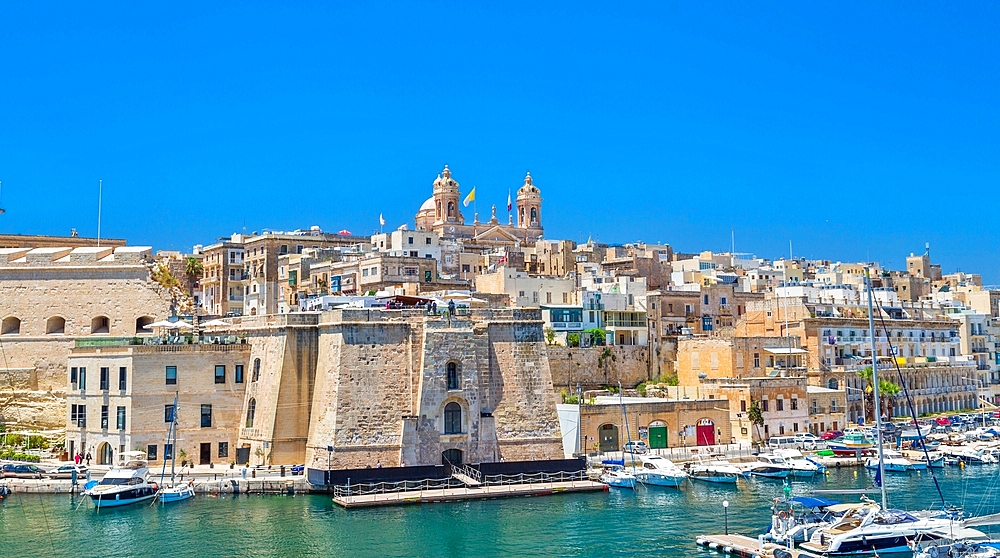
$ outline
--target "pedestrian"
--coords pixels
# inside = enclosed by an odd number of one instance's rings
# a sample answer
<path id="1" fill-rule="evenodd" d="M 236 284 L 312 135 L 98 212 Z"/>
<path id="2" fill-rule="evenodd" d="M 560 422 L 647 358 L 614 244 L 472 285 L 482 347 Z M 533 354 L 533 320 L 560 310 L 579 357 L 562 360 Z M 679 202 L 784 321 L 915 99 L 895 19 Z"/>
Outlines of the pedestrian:
<path id="1" fill-rule="evenodd" d="M 76 452 L 74 455 L 74 463 L 77 465 L 81 464 L 80 463 L 80 456 L 79 452 Z"/>
<path id="2" fill-rule="evenodd" d="M 85 457 L 86 463 L 89 468 L 90 464 L 92 457 L 89 451 L 88 451 Z"/>
<path id="3" fill-rule="evenodd" d="M 379 460 L 377 463 L 376 468 L 381 469 L 382 467 L 382 465 Z"/>
<path id="4" fill-rule="evenodd" d="M 448 307 L 449 315 L 454 315 L 456 306 L 454 300 L 450 300 L 448 304 Z"/>
<path id="5" fill-rule="evenodd" d="M 435 300 L 434 302 L 432 302 L 431 308 L 432 314 L 437 314 L 437 305 Z"/>

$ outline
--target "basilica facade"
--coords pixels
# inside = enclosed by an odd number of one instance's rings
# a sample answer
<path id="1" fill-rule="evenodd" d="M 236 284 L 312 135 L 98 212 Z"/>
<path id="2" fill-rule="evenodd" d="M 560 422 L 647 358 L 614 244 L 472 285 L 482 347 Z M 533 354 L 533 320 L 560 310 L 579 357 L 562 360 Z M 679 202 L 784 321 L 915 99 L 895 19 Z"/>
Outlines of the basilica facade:
<path id="1" fill-rule="evenodd" d="M 459 183 L 453 178 L 450 170 L 446 164 L 443 170 L 434 181 L 432 196 L 423 203 L 415 217 L 416 229 L 420 231 L 435 231 L 444 239 L 463 239 L 487 243 L 494 242 L 530 245 L 542 237 L 541 205 L 542 200 L 539 188 L 534 185 L 530 172 L 526 174 L 522 186 L 518 189 L 513 210 L 505 224 L 498 219 L 496 205 L 492 206 L 489 221 L 480 221 L 478 213 L 473 215 L 472 223 L 468 224 L 461 210 L 463 198 Z"/>

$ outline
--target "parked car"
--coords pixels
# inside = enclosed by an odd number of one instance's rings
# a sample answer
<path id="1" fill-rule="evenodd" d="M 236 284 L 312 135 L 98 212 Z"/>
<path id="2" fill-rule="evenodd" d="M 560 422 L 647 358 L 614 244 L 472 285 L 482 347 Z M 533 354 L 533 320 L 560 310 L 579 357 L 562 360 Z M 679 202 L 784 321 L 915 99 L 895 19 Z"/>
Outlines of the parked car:
<path id="1" fill-rule="evenodd" d="M 844 433 L 839 430 L 830 430 L 823 433 L 820 437 L 822 440 L 827 441 L 842 437 Z"/>
<path id="2" fill-rule="evenodd" d="M 35 465 L 6 464 L 2 466 L 3 477 L 8 478 L 40 479 L 45 476 L 45 471 Z"/>
<path id="3" fill-rule="evenodd" d="M 623 446 L 622 450 L 624 453 L 647 454 L 649 449 L 646 443 L 641 441 L 630 441 Z"/>
<path id="4" fill-rule="evenodd" d="M 85 479 L 87 474 L 88 468 L 84 465 L 68 464 L 70 465 L 64 465 L 54 469 L 49 470 L 46 474 L 49 477 L 55 479 L 72 479 L 72 470 L 76 469 L 78 479 Z"/>
<path id="5" fill-rule="evenodd" d="M 801 432 L 794 435 L 794 439 L 799 446 L 804 449 L 815 449 L 823 440 L 819 437 L 811 433 L 805 432 Z"/>

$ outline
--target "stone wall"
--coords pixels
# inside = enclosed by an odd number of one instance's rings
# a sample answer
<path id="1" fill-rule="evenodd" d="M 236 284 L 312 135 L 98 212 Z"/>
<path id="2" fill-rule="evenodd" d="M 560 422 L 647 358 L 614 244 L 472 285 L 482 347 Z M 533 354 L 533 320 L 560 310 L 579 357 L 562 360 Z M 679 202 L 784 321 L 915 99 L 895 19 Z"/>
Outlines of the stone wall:
<path id="1" fill-rule="evenodd" d="M 559 346 L 546 347 L 553 384 L 555 391 L 575 392 L 578 384 L 583 390 L 598 389 L 604 385 L 616 385 L 620 381 L 624 388 L 632 388 L 650 378 L 647 361 L 649 352 L 647 346 L 630 346 L 621 345 L 606 347 L 570 348 Z M 607 358 L 604 367 L 599 364 L 600 357 L 605 349 L 609 349 L 614 356 L 614 360 Z"/>
<path id="2" fill-rule="evenodd" d="M 92 249 L 49 251 L 30 257 L 34 252 L 5 254 L 0 270 L 0 319 L 15 318 L 21 321 L 18 332 L 0 335 L 0 386 L 0 421 L 31 428 L 62 428 L 65 423 L 66 360 L 75 338 L 91 335 L 94 317 L 107 316 L 108 330 L 98 335 L 127 336 L 150 332 L 137 329 L 137 319 L 144 317 L 160 320 L 169 314 L 173 294 L 149 279 L 150 269 L 143 261 L 141 250 L 134 248 L 114 249 L 114 257 L 123 251 L 121 263 L 109 262 L 113 248 L 101 248 L 99 254 Z M 63 327 L 56 329 L 52 326 L 61 320 L 65 320 Z"/>

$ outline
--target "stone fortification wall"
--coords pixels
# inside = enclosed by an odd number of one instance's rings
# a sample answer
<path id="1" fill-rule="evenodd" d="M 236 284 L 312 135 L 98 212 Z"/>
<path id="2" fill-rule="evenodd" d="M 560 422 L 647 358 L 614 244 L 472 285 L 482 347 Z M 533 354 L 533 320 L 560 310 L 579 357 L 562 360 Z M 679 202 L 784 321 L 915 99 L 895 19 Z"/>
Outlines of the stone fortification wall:
<path id="1" fill-rule="evenodd" d="M 550 346 L 546 348 L 555 391 L 575 392 L 578 384 L 583 390 L 597 389 L 605 385 L 616 385 L 621 381 L 623 388 L 631 388 L 649 379 L 648 360 L 648 346 L 623 346 L 572 348 L 560 346 Z M 606 357 L 603 367 L 599 361 L 606 348 L 615 358 Z"/>
<path id="2" fill-rule="evenodd" d="M 512 321 L 497 321 L 488 323 L 490 387 L 487 398 L 495 424 L 500 456 L 507 461 L 559 459 L 563 456 L 560 429 L 545 342 L 539 313 L 524 311 L 515 313 Z"/>
<path id="3" fill-rule="evenodd" d="M 98 335 L 132 336 L 137 334 L 137 321 L 141 318 L 161 319 L 169 314 L 173 293 L 150 280 L 150 269 L 144 261 L 144 251 L 132 248 L 113 248 L 82 249 L 61 249 L 23 250 L 14 254 L 9 248 L 0 255 L 0 318 L 10 325 L 14 319 L 19 321 L 17 329 L 0 335 L 0 385 L 0 421 L 17 423 L 23 427 L 60 428 L 65 424 L 65 392 L 68 379 L 66 362 L 74 339 L 94 334 L 94 318 L 107 317 L 106 326 Z M 150 333 L 140 329 L 138 333 Z"/>

